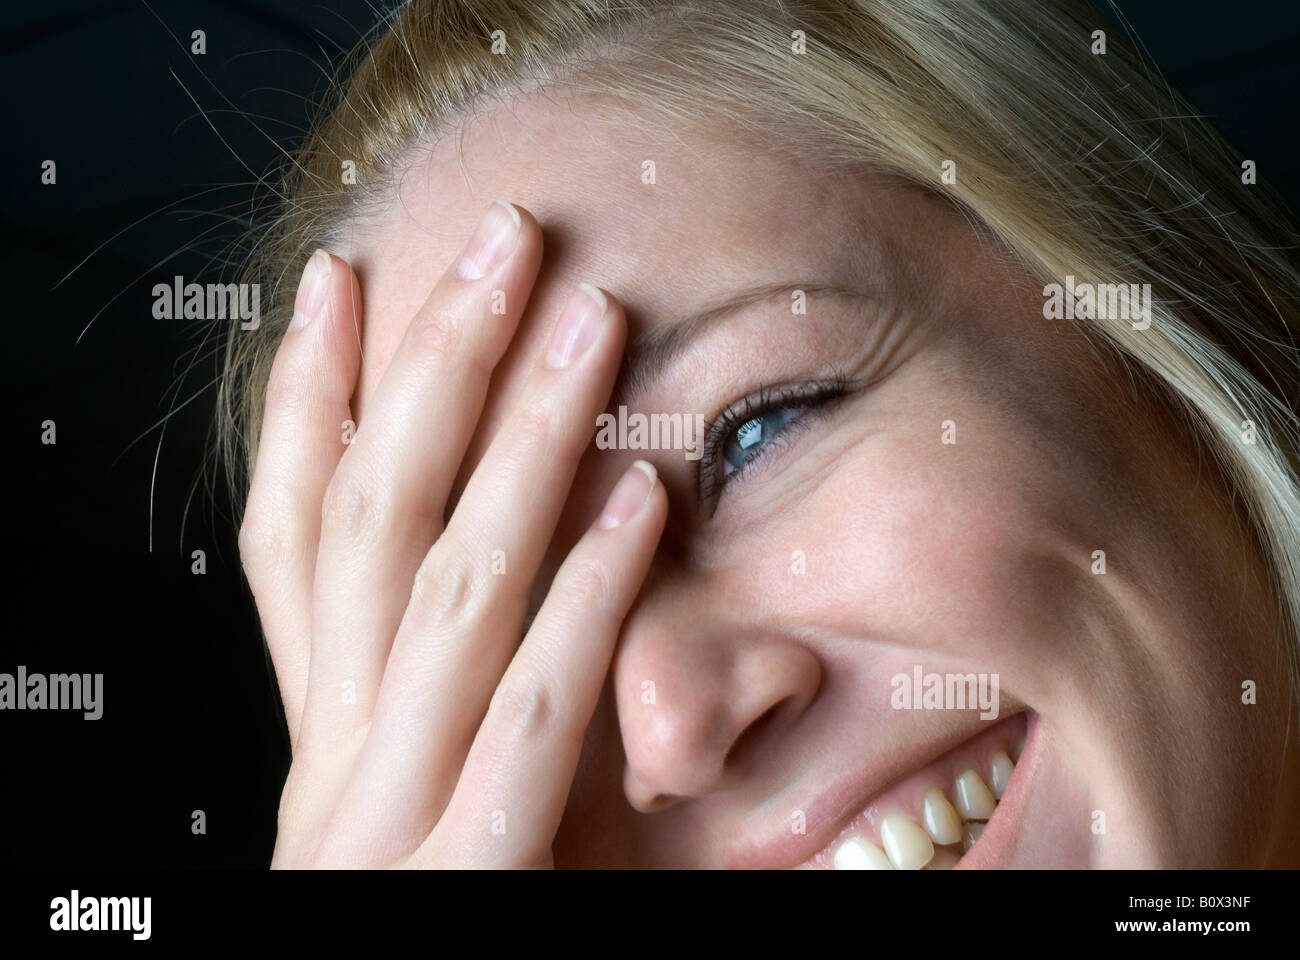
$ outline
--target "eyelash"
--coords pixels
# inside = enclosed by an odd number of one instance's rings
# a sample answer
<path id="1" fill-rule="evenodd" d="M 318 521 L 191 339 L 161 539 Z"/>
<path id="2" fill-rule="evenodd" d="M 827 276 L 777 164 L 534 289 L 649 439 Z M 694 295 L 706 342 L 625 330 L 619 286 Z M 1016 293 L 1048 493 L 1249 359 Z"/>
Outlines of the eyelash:
<path id="1" fill-rule="evenodd" d="M 698 473 L 701 502 L 708 510 L 728 486 L 741 480 L 751 468 L 765 459 L 774 447 L 782 445 L 794 436 L 796 431 L 808 425 L 810 414 L 826 412 L 828 406 L 847 392 L 848 384 L 846 378 L 835 376 L 826 380 L 763 388 L 730 406 L 717 417 L 706 432 L 702 455 L 698 465 Z M 719 476 L 719 462 L 723 455 L 722 448 L 737 429 L 749 421 L 785 407 L 803 407 L 802 411 L 789 420 L 759 452 L 724 476 Z"/>

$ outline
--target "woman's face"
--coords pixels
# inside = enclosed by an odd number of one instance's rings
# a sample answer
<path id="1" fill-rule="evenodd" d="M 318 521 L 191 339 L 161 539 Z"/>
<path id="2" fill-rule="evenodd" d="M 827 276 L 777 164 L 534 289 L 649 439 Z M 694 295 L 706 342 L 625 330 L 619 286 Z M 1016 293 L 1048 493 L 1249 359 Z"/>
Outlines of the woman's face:
<path id="1" fill-rule="evenodd" d="M 849 864 L 866 848 L 839 849 L 856 835 L 879 845 L 883 818 L 894 811 L 922 823 L 931 785 L 976 820 L 980 798 L 955 782 L 970 767 L 1004 799 L 964 866 L 1224 866 L 1263 862 L 1279 821 L 1285 692 L 1264 571 L 1204 456 L 1178 439 L 1166 413 L 1062 321 L 1044 319 L 1042 286 L 939 195 L 859 171 L 824 171 L 717 127 L 595 121 L 593 108 L 525 99 L 443 139 L 401 178 L 398 198 L 357 226 L 336 252 L 355 263 L 366 295 L 359 417 L 418 305 L 494 196 L 528 207 L 546 231 L 546 258 L 519 335 L 500 370 L 469 463 L 475 462 L 514 398 L 566 295 L 582 279 L 611 291 L 626 305 L 631 348 L 611 411 L 727 420 L 695 450 L 589 449 L 554 543 L 546 577 L 597 513 L 610 486 L 636 457 L 654 462 L 670 496 L 669 520 L 655 566 L 625 627 L 555 847 L 557 866 L 777 866 Z M 932 675 L 984 675 L 998 715 L 932 697 Z M 1009 786 L 991 768 L 1025 742 Z M 1257 705 L 1243 704 L 1243 682 L 1255 682 Z M 923 696 L 907 710 L 917 672 Z"/>

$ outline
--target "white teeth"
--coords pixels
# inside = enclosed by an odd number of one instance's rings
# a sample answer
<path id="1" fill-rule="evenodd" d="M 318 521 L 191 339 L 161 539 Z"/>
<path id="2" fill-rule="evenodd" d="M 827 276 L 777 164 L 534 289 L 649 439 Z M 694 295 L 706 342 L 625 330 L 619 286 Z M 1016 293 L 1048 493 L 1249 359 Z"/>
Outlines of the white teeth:
<path id="1" fill-rule="evenodd" d="M 991 817 L 996 803 L 995 798 L 978 774 L 967 768 L 955 780 L 956 804 L 957 810 L 965 820 L 986 820 Z"/>
<path id="2" fill-rule="evenodd" d="M 1024 742 L 1023 738 L 1008 749 L 994 752 L 989 759 L 990 775 L 987 782 L 973 769 L 963 768 L 953 782 L 954 804 L 940 786 L 930 786 L 922 796 L 921 826 L 902 813 L 887 814 L 878 824 L 879 845 L 857 833 L 851 833 L 833 850 L 832 869 L 883 869 L 887 870 L 952 869 L 961 857 L 977 843 L 1010 783 Z"/>
<path id="3" fill-rule="evenodd" d="M 1012 775 L 1014 771 L 1014 764 L 1009 756 L 1005 752 L 999 751 L 991 757 L 991 772 L 990 785 L 993 795 L 998 799 L 1002 798 Z"/>
<path id="4" fill-rule="evenodd" d="M 962 822 L 956 811 L 949 802 L 942 790 L 937 787 L 931 787 L 926 792 L 923 799 L 923 821 L 925 828 L 935 843 L 942 845 L 955 844 L 960 840 Z"/>
<path id="5" fill-rule="evenodd" d="M 861 837 L 854 836 L 847 839 L 836 849 L 833 858 L 833 867 L 837 870 L 875 870 L 879 869 L 890 870 L 895 868 L 880 848 Z"/>
<path id="6" fill-rule="evenodd" d="M 881 821 L 880 828 L 881 839 L 889 859 L 897 869 L 918 870 L 930 862 L 934 854 L 934 846 L 929 836 L 917 825 L 907 818 L 899 814 L 889 814 Z"/>

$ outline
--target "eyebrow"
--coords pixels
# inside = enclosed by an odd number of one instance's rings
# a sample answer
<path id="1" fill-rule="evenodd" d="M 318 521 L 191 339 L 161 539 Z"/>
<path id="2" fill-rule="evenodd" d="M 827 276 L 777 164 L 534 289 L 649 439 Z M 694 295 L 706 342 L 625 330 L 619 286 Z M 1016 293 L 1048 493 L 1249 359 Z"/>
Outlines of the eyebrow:
<path id="1" fill-rule="evenodd" d="M 764 283 L 744 289 L 678 320 L 644 331 L 627 349 L 622 373 L 616 387 L 612 406 L 624 405 L 644 391 L 678 359 L 692 341 L 747 307 L 779 297 L 789 299 L 796 290 L 810 296 L 816 294 L 871 299 L 874 295 L 864 290 L 852 289 L 831 283 L 807 281 Z"/>

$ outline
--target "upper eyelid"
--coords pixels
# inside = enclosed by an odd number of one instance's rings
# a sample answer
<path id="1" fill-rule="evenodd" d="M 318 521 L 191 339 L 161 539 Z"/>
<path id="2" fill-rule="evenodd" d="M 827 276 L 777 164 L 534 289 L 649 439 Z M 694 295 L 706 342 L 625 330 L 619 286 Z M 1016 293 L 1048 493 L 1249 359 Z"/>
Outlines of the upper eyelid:
<path id="1" fill-rule="evenodd" d="M 782 406 L 803 402 L 807 405 L 815 403 L 833 391 L 846 389 L 848 384 L 846 378 L 836 375 L 823 378 L 776 385 L 765 385 L 724 407 L 710 420 L 705 440 L 713 439 L 728 427 L 736 426 L 760 414 Z"/>
<path id="2" fill-rule="evenodd" d="M 721 407 L 709 420 L 710 428 L 716 428 L 726 419 L 727 415 L 747 407 L 752 411 L 764 410 L 791 401 L 814 398 L 826 388 L 843 386 L 845 381 L 841 376 L 833 374 L 827 376 L 787 382 L 762 384 L 743 396 Z"/>

